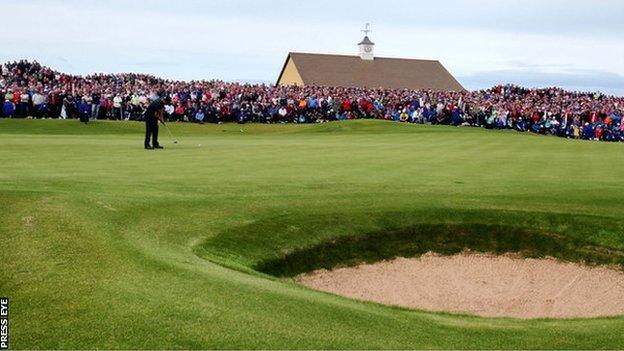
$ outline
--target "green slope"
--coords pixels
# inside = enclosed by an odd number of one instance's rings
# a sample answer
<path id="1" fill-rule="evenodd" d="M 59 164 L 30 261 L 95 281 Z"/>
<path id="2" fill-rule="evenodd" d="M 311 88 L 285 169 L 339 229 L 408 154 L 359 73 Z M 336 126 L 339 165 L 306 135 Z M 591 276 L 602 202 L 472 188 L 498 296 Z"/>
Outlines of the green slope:
<path id="1" fill-rule="evenodd" d="M 463 246 L 455 232 L 485 237 L 476 248 L 504 249 L 505 228 L 514 233 L 510 240 L 531 256 L 564 252 L 565 259 L 620 263 L 624 249 L 624 201 L 622 183 L 624 171 L 624 145 L 565 140 L 551 137 L 450 127 L 406 125 L 377 121 L 358 121 L 317 125 L 171 125 L 181 144 L 173 145 L 162 130 L 165 151 L 142 150 L 142 124 L 127 122 L 98 122 L 83 126 L 74 121 L 0 120 L 0 296 L 11 297 L 11 340 L 13 348 L 483 348 L 579 349 L 624 348 L 624 317 L 569 320 L 532 320 L 492 319 L 409 310 L 356 301 L 299 287 L 287 278 L 278 278 L 253 270 L 286 259 L 295 268 L 370 260 L 393 255 L 384 242 L 401 251 L 406 243 L 404 233 L 415 235 L 430 227 L 440 245 L 450 241 Z"/>

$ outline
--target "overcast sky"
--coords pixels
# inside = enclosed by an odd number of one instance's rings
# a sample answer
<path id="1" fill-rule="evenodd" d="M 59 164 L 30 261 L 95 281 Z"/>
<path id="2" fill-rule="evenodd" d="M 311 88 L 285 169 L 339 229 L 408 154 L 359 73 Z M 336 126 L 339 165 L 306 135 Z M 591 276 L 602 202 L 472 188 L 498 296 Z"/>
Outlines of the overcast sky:
<path id="1" fill-rule="evenodd" d="M 561 86 L 572 89 L 593 90 L 624 95 L 624 0 L 511 0 L 361 1 L 322 0 L 308 1 L 279 0 L 273 1 L 203 1 L 197 0 L 113 1 L 21 0 L 1 2 L 0 61 L 23 58 L 36 59 L 43 64 L 68 73 L 86 74 L 96 72 L 144 72 L 175 79 L 218 78 L 228 80 L 275 81 L 288 51 L 356 54 L 363 23 L 371 22 L 376 56 L 439 59 L 466 88 L 474 89 L 509 82 L 530 86 Z"/>

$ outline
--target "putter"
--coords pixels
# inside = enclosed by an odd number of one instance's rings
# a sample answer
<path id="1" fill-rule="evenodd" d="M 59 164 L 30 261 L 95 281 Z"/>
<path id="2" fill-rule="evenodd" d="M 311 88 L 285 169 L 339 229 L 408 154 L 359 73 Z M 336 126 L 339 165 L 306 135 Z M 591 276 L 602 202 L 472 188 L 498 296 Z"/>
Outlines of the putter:
<path id="1" fill-rule="evenodd" d="M 167 124 L 163 123 L 163 124 L 165 127 L 165 128 L 168 132 L 168 133 L 172 140 L 173 138 L 173 143 L 176 144 L 178 143 L 178 139 L 175 138 L 172 133 Z"/>

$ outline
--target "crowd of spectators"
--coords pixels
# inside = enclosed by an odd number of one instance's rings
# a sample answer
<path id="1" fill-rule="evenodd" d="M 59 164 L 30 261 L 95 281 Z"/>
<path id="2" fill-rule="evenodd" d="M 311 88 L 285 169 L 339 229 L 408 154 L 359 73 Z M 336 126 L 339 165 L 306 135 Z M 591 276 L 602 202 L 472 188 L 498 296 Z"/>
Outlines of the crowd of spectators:
<path id="1" fill-rule="evenodd" d="M 166 101 L 165 112 L 167 120 L 203 123 L 239 122 L 278 123 L 315 123 L 328 121 L 367 118 L 391 120 L 399 122 L 478 126 L 491 129 L 511 129 L 578 139 L 613 141 L 624 141 L 624 98 L 588 92 L 571 92 L 556 88 L 528 89 L 510 85 L 502 85 L 479 91 L 427 91 L 308 86 L 304 87 L 257 84 L 245 84 L 215 80 L 183 82 L 163 79 L 144 74 L 98 74 L 83 76 L 63 74 L 34 62 L 24 60 L 0 65 L 0 96 L 4 97 L 0 117 L 17 118 L 77 118 L 84 122 L 97 119 L 142 120 L 142 114 L 151 99 L 162 97 Z"/>

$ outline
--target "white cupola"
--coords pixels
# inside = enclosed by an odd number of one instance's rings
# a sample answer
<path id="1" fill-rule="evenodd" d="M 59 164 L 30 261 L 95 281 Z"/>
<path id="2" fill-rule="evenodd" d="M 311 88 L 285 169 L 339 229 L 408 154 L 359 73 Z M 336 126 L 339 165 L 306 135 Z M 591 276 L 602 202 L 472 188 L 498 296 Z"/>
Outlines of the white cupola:
<path id="1" fill-rule="evenodd" d="M 359 51 L 359 55 L 362 60 L 374 60 L 374 43 L 368 38 L 368 33 L 371 32 L 369 23 L 365 23 L 365 29 L 361 31 L 364 32 L 365 36 L 362 41 L 358 45 Z"/>

